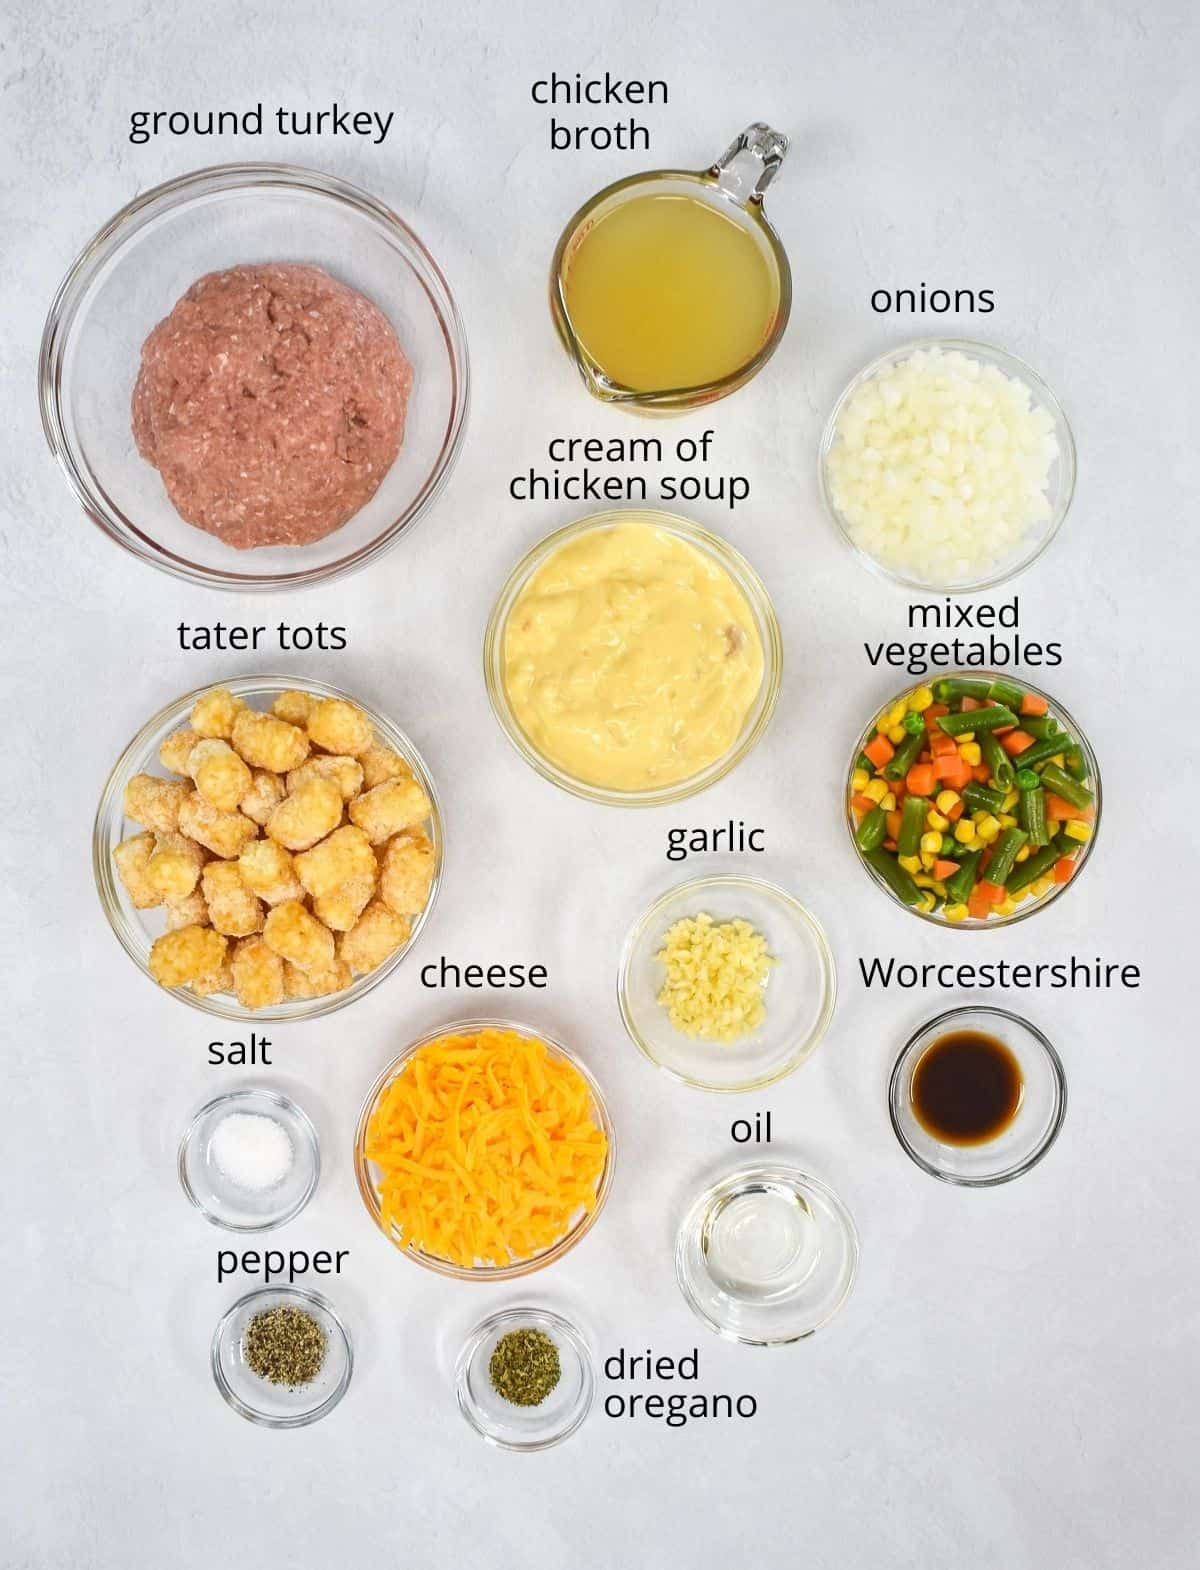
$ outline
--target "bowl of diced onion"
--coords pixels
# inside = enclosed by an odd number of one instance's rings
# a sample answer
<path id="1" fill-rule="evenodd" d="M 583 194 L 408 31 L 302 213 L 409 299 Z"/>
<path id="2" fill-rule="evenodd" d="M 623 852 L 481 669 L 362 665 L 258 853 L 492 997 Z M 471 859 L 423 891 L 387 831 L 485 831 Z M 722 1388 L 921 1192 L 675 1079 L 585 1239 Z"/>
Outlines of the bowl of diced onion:
<path id="1" fill-rule="evenodd" d="M 1022 571 L 1047 548 L 1064 521 L 1072 500 L 1076 473 L 1075 445 L 1066 415 L 1050 387 L 1024 361 L 996 347 L 964 340 L 940 339 L 910 343 L 882 354 L 854 377 L 831 411 L 820 445 L 819 480 L 827 510 L 845 541 L 869 567 L 914 590 L 965 593 L 991 588 Z"/>

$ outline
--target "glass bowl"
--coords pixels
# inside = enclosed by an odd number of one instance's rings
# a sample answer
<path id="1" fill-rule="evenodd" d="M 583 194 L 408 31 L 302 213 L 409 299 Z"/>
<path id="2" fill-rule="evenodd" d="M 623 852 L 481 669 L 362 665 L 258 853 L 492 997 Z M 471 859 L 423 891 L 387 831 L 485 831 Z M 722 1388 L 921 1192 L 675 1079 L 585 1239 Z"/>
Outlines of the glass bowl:
<path id="1" fill-rule="evenodd" d="M 685 518 L 655 510 L 630 508 L 601 511 L 562 527 L 540 541 L 518 563 L 503 586 L 487 624 L 484 645 L 484 675 L 491 706 L 508 740 L 525 761 L 545 778 L 574 795 L 602 804 L 640 807 L 667 804 L 699 793 L 727 775 L 744 759 L 764 734 L 774 711 L 782 676 L 782 643 L 776 615 L 765 586 L 749 562 L 722 539 Z M 763 651 L 764 673 L 757 697 L 748 712 L 737 740 L 726 754 L 692 777 L 647 790 L 621 790 L 595 785 L 572 776 L 541 753 L 525 735 L 509 703 L 503 679 L 503 643 L 508 616 L 527 583 L 544 561 L 564 544 L 584 534 L 632 521 L 667 531 L 714 559 L 733 581 L 750 608 Z"/>
<path id="2" fill-rule="evenodd" d="M 185 987 L 162 990 L 207 1013 L 228 1019 L 252 1021 L 313 1019 L 330 1014 L 369 992 L 394 970 L 416 941 L 437 899 L 443 861 L 444 838 L 440 808 L 429 771 L 413 743 L 391 722 L 350 694 L 323 683 L 286 676 L 261 675 L 234 678 L 220 684 L 253 706 L 257 700 L 269 700 L 285 691 L 300 688 L 319 696 L 348 698 L 367 714 L 383 742 L 403 757 L 433 805 L 425 828 L 435 851 L 434 875 L 425 909 L 414 919 L 409 939 L 374 971 L 358 977 L 344 991 L 317 998 L 288 1000 L 272 1008 L 246 1010 L 232 994 L 216 993 L 201 998 Z M 150 946 L 163 929 L 164 919 L 159 909 L 135 909 L 116 871 L 112 852 L 131 833 L 140 832 L 140 826 L 129 823 L 123 812 L 123 793 L 128 780 L 138 772 L 166 775 L 158 760 L 158 745 L 170 733 L 185 723 L 196 699 L 215 685 L 210 683 L 175 700 L 148 721 L 125 748 L 104 786 L 93 829 L 93 869 L 101 904 L 113 930 L 128 955 L 157 988 L 149 969 Z"/>
<path id="3" fill-rule="evenodd" d="M 211 1367 L 217 1388 L 231 1408 L 249 1421 L 268 1428 L 285 1429 L 304 1427 L 329 1414 L 346 1393 L 353 1373 L 353 1351 L 348 1333 L 332 1304 L 317 1292 L 295 1287 L 267 1288 L 253 1291 L 235 1302 L 218 1323 L 211 1346 Z M 245 1360 L 242 1343 L 250 1322 L 257 1313 L 279 1307 L 291 1307 L 308 1313 L 326 1333 L 326 1351 L 323 1366 L 311 1383 L 294 1389 L 270 1383 L 253 1372 Z"/>
<path id="4" fill-rule="evenodd" d="M 299 1215 L 316 1190 L 320 1169 L 319 1145 L 316 1130 L 305 1112 L 286 1096 L 262 1087 L 229 1092 L 210 1101 L 195 1113 L 180 1142 L 177 1165 L 181 1185 L 188 1199 L 210 1223 L 234 1232 L 256 1232 L 274 1229 Z M 265 1190 L 251 1190 L 235 1184 L 223 1171 L 213 1155 L 213 1135 L 227 1116 L 237 1114 L 266 1117 L 284 1130 L 292 1146 L 292 1165 L 280 1182 Z"/>
<path id="5" fill-rule="evenodd" d="M 450 1022 L 416 1039 L 390 1062 L 374 1082 L 364 1101 L 355 1131 L 354 1150 L 355 1176 L 363 1203 L 379 1230 L 406 1257 L 439 1274 L 462 1280 L 493 1282 L 516 1278 L 544 1268 L 570 1251 L 589 1232 L 604 1208 L 611 1188 L 615 1161 L 615 1134 L 599 1085 L 578 1056 L 545 1032 L 517 1022 L 495 1018 L 476 1018 Z M 554 1054 L 568 1061 L 586 1082 L 591 1096 L 591 1116 L 606 1137 L 606 1160 L 597 1188 L 595 1205 L 591 1213 L 581 1213 L 566 1234 L 551 1246 L 530 1258 L 502 1266 L 480 1264 L 467 1268 L 419 1249 L 406 1247 L 397 1228 L 383 1224 L 375 1165 L 365 1155 L 367 1126 L 383 1091 L 406 1068 L 411 1058 L 425 1045 L 444 1036 L 482 1031 L 486 1028 L 508 1031 L 543 1042 Z"/>
<path id="6" fill-rule="evenodd" d="M 1066 883 L 1056 884 L 1042 896 L 1023 900 L 1011 913 L 979 919 L 969 916 L 957 922 L 949 922 L 938 912 L 927 913 L 905 904 L 865 858 L 855 839 L 857 825 L 850 803 L 852 788 L 850 782 L 859 756 L 874 734 L 877 717 L 917 688 L 909 684 L 880 707 L 860 736 L 851 756 L 845 791 L 845 820 L 855 854 L 864 870 L 897 906 L 920 919 L 947 930 L 990 930 L 1023 920 L 1045 909 L 1078 882 L 1098 836 L 1102 812 L 1102 794 L 1099 767 L 1091 746 L 1078 724 L 1061 704 L 1022 677 L 982 668 L 940 671 L 918 681 L 927 685 L 943 679 L 999 680 L 1012 682 L 1024 692 L 1046 700 L 1050 715 L 1081 749 L 1095 803 L 1091 837 L 1080 845 L 1075 857 L 1075 872 Z M 1012 761 L 1019 768 L 1019 756 Z"/>
<path id="7" fill-rule="evenodd" d="M 568 1320 L 545 1308 L 517 1308 L 494 1313 L 474 1328 L 463 1347 L 456 1366 L 456 1391 L 459 1408 L 466 1420 L 488 1443 L 507 1450 L 534 1452 L 547 1449 L 574 1434 L 590 1412 L 596 1383 L 592 1357 L 585 1338 Z M 540 1330 L 554 1341 L 559 1353 L 561 1374 L 558 1384 L 538 1407 L 522 1407 L 511 1403 L 495 1392 L 489 1376 L 489 1363 L 498 1341 L 509 1332 L 528 1329 Z"/>
<path id="8" fill-rule="evenodd" d="M 840 534 L 859 559 L 876 572 L 913 590 L 965 594 L 995 587 L 1017 574 L 1039 557 L 1057 533 L 1070 509 L 1076 478 L 1076 452 L 1072 432 L 1063 409 L 1053 391 L 1024 361 L 1000 348 L 968 340 L 943 338 L 914 341 L 884 353 L 863 368 L 851 381 L 833 407 L 822 436 L 818 456 L 819 485 L 826 508 Z M 842 410 L 863 385 L 881 371 L 911 357 L 915 351 L 955 351 L 999 369 L 1002 373 L 1025 384 L 1032 396 L 1032 404 L 1042 407 L 1052 420 L 1058 451 L 1046 478 L 1050 517 L 1029 529 L 1012 551 L 975 576 L 935 582 L 908 574 L 876 558 L 856 539 L 853 529 L 833 498 L 828 463 Z"/>
<path id="9" fill-rule="evenodd" d="M 988 1187 L 1011 1181 L 1037 1164 L 1055 1142 L 1065 1117 L 1067 1090 L 1063 1064 L 1049 1040 L 1028 1021 L 1009 1011 L 981 1005 L 950 1009 L 924 1024 L 909 1040 L 895 1062 L 889 1086 L 889 1107 L 892 1126 L 903 1149 L 921 1169 L 942 1181 L 959 1186 Z M 976 1030 L 999 1038 L 1016 1057 L 1024 1081 L 1015 1118 L 993 1139 L 969 1146 L 940 1141 L 920 1122 L 913 1109 L 911 1088 L 915 1071 L 928 1048 L 940 1037 L 957 1030 Z"/>
<path id="10" fill-rule="evenodd" d="M 678 1232 L 675 1256 L 677 1281 L 688 1305 L 710 1329 L 730 1341 L 759 1346 L 785 1345 L 807 1337 L 828 1323 L 846 1302 L 858 1271 L 859 1245 L 854 1223 L 840 1198 L 822 1181 L 798 1169 L 771 1164 L 738 1169 L 697 1195 Z"/>
<path id="11" fill-rule="evenodd" d="M 111 538 L 145 562 L 196 584 L 258 592 L 326 581 L 375 559 L 406 531 L 442 491 L 461 447 L 468 405 L 468 363 L 463 327 L 445 277 L 421 241 L 397 215 L 369 194 L 331 176 L 284 165 L 251 162 L 198 170 L 139 195 L 104 226 L 77 258 L 57 292 L 44 328 L 38 387 L 45 435 L 86 515 Z M 234 264 L 292 261 L 316 264 L 367 296 L 391 321 L 415 373 L 404 444 L 373 498 L 339 530 L 310 545 L 237 551 L 180 518 L 168 498 L 159 474 L 135 449 L 129 405 L 146 336 L 198 277 Z"/>
<path id="12" fill-rule="evenodd" d="M 793 1071 L 816 1049 L 832 1017 L 836 993 L 836 973 L 832 954 L 820 923 L 792 896 L 769 882 L 739 875 L 720 875 L 695 879 L 663 894 L 631 928 L 625 943 L 618 976 L 618 997 L 623 1021 L 632 1040 L 649 1060 L 673 1077 L 699 1089 L 730 1092 L 748 1091 L 772 1084 Z M 674 1028 L 665 1009 L 657 1001 L 666 970 L 656 957 L 668 929 L 675 921 L 705 912 L 717 923 L 742 918 L 762 934 L 775 961 L 765 984 L 766 1020 L 749 1035 L 730 1044 L 689 1037 Z"/>

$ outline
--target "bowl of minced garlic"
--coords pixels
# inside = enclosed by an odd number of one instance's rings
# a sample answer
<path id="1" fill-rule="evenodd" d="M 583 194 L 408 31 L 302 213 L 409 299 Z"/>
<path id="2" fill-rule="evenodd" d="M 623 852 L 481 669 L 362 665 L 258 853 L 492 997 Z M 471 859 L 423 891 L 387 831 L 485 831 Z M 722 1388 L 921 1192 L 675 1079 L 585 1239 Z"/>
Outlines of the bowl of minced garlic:
<path id="1" fill-rule="evenodd" d="M 617 987 L 626 1031 L 645 1056 L 670 1075 L 696 1087 L 716 1091 L 743 1091 L 770 1084 L 790 1073 L 815 1050 L 832 1016 L 836 987 L 833 956 L 819 922 L 796 898 L 769 882 L 738 874 L 697 879 L 664 893 L 631 928 L 622 955 Z"/>

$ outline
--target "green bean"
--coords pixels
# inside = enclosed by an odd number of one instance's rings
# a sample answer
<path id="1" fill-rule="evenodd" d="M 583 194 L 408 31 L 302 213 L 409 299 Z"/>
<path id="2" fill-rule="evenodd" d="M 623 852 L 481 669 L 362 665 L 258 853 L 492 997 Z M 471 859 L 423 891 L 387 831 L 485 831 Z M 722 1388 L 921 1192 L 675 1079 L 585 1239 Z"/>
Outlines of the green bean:
<path id="1" fill-rule="evenodd" d="M 902 780 L 910 768 L 916 761 L 925 743 L 925 734 L 923 728 L 919 734 L 908 734 L 896 749 L 894 755 L 885 765 L 882 772 L 885 779 L 896 781 Z"/>
<path id="2" fill-rule="evenodd" d="M 935 680 L 932 689 L 938 703 L 947 703 L 963 697 L 970 697 L 981 700 L 988 696 L 990 684 L 987 680 L 976 679 L 952 678 L 948 677 Z"/>
<path id="3" fill-rule="evenodd" d="M 860 752 L 855 764 L 855 769 L 861 769 L 873 775 L 876 771 L 875 763 L 864 753 Z"/>
<path id="4" fill-rule="evenodd" d="M 935 722 L 946 735 L 957 736 L 971 732 L 977 733 L 998 728 L 1016 727 L 1017 717 L 1002 704 L 939 716 Z"/>
<path id="5" fill-rule="evenodd" d="M 984 810 L 994 813 L 998 813 L 1003 810 L 1004 794 L 973 780 L 966 785 L 961 793 L 962 799 L 966 806 L 972 810 Z"/>
<path id="6" fill-rule="evenodd" d="M 1072 856 L 1080 850 L 1081 842 L 1074 840 L 1066 834 L 1064 830 L 1060 830 L 1055 836 L 1052 842 L 1053 847 L 1059 856 Z"/>
<path id="7" fill-rule="evenodd" d="M 947 900 L 954 903 L 962 903 L 968 899 L 976 883 L 978 866 L 982 853 L 978 848 L 968 852 L 957 871 L 946 881 Z"/>
<path id="8" fill-rule="evenodd" d="M 1066 750 L 1064 755 L 1067 771 L 1077 780 L 1082 781 L 1087 778 L 1088 771 L 1081 747 L 1076 743 Z"/>
<path id="9" fill-rule="evenodd" d="M 1029 841 L 1029 835 L 1024 829 L 1014 826 L 1005 830 L 996 843 L 994 853 L 987 869 L 987 877 L 989 882 L 1002 886 L 1006 885 L 1016 863 L 1016 857 L 1019 852 Z"/>
<path id="10" fill-rule="evenodd" d="M 1030 845 L 1036 849 L 1049 843 L 1045 806 L 1045 790 L 1039 787 L 1021 793 L 1017 808 L 1018 821 L 1028 835 Z"/>
<path id="11" fill-rule="evenodd" d="M 1034 769 L 1019 768 L 1015 777 L 1015 783 L 1018 790 L 1023 792 L 1038 789 L 1040 785 L 1040 777 Z"/>
<path id="12" fill-rule="evenodd" d="M 987 696 L 999 703 L 1003 704 L 1015 712 L 1019 710 L 1025 696 L 1025 691 L 1008 680 L 1001 678 L 996 678 L 991 681 L 988 686 Z"/>
<path id="13" fill-rule="evenodd" d="M 878 874 L 905 905 L 914 906 L 921 903 L 923 891 L 916 885 L 911 876 L 892 855 L 881 847 L 864 853 L 864 859 Z"/>
<path id="14" fill-rule="evenodd" d="M 866 814 L 859 825 L 854 838 L 859 850 L 867 851 L 875 848 L 881 844 L 886 835 L 886 812 L 878 804 Z"/>
<path id="15" fill-rule="evenodd" d="M 991 731 L 985 730 L 979 733 L 978 740 L 983 760 L 988 766 L 991 777 L 1000 791 L 1007 793 L 1013 786 L 1015 779 L 1015 770 L 1011 759 L 996 736 Z"/>
<path id="16" fill-rule="evenodd" d="M 1020 716 L 1020 728 L 1028 734 L 1039 740 L 1047 738 L 1058 733 L 1058 723 L 1052 716 Z"/>
<path id="17" fill-rule="evenodd" d="M 1052 870 L 1062 853 L 1054 843 L 1035 851 L 1023 862 L 1014 867 L 1007 881 L 1006 888 L 1009 894 L 1017 893 Z"/>
<path id="18" fill-rule="evenodd" d="M 1041 775 L 1043 785 L 1052 792 L 1079 809 L 1087 808 L 1093 802 L 1093 793 L 1084 785 L 1055 764 L 1047 763 Z"/>
<path id="19" fill-rule="evenodd" d="M 1030 768 L 1061 752 L 1065 754 L 1066 750 L 1073 744 L 1073 739 L 1065 732 L 1059 732 L 1054 736 L 1035 741 L 1033 745 L 1018 756 L 1022 768 Z"/>
<path id="20" fill-rule="evenodd" d="M 927 815 L 930 809 L 930 802 L 923 797 L 910 795 L 906 797 L 903 804 L 900 828 L 897 837 L 898 855 L 909 856 L 918 854 L 920 847 L 920 838 L 924 831 Z"/>

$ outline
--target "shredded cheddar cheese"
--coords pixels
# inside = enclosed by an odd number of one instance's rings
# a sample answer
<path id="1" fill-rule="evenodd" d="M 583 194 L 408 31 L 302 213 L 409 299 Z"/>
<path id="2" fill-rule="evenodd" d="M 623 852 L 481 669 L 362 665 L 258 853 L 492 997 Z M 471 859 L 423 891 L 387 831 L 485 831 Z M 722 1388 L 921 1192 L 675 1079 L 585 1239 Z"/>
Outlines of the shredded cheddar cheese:
<path id="1" fill-rule="evenodd" d="M 729 1044 L 755 1030 L 765 1019 L 763 989 L 772 961 L 765 938 L 742 918 L 716 924 L 707 913 L 676 921 L 666 932 L 663 949 L 655 956 L 665 968 L 665 981 L 658 998 L 676 1029 L 686 1035 Z"/>
<path id="2" fill-rule="evenodd" d="M 550 1050 L 544 1042 L 509 1031 L 485 1029 L 474 1035 L 446 1035 L 424 1045 L 382 1092 L 368 1122 L 364 1154 L 376 1166 L 383 1227 L 398 1232 L 403 1245 L 463 1267 L 506 1265 L 533 1257 L 560 1241 L 581 1214 L 593 1211 L 608 1149 L 605 1134 L 593 1119 L 589 1086 L 573 1065 Z"/>

